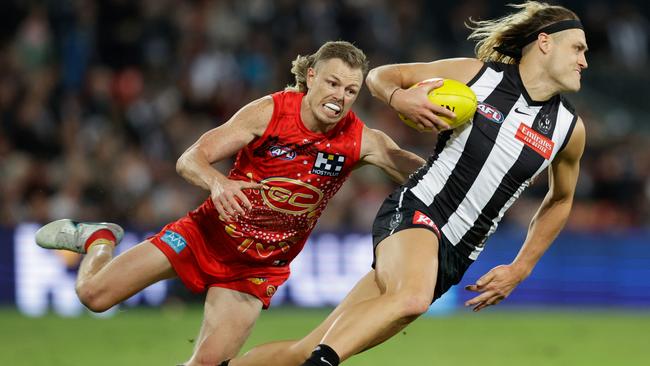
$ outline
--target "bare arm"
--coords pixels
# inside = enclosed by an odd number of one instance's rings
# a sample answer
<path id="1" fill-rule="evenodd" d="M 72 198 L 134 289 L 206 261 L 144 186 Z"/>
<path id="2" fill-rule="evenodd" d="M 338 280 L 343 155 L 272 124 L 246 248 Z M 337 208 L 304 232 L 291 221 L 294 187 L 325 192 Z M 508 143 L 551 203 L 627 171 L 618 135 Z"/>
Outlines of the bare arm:
<path id="1" fill-rule="evenodd" d="M 250 209 L 250 203 L 241 190 L 251 188 L 259 188 L 259 184 L 239 181 L 230 181 L 224 174 L 213 168 L 212 164 L 232 156 L 255 138 L 262 135 L 272 116 L 274 106 L 272 97 L 268 96 L 252 102 L 240 109 L 232 118 L 222 125 L 205 133 L 181 155 L 177 162 L 176 167 L 177 172 L 189 182 L 209 191 L 217 209 L 221 215 L 230 216 L 236 213 L 244 214 L 244 210 L 240 207 L 240 202 Z"/>
<path id="2" fill-rule="evenodd" d="M 549 191 L 531 222 L 526 239 L 519 253 L 512 264 L 527 276 L 550 245 L 560 232 L 569 216 L 579 172 L 579 163 L 585 146 L 585 130 L 583 121 L 579 118 L 569 143 L 559 157 L 551 166 L 549 170 Z"/>
<path id="3" fill-rule="evenodd" d="M 408 179 L 409 175 L 425 163 L 425 160 L 413 153 L 402 149 L 387 135 L 381 131 L 369 128 L 364 126 L 361 149 L 361 164 L 371 164 L 380 168 L 395 181 L 399 183 L 404 183 Z"/>
<path id="4" fill-rule="evenodd" d="M 434 78 L 453 79 L 465 83 L 469 82 L 479 71 L 483 65 L 482 61 L 470 58 L 455 58 L 435 61 L 428 63 L 415 63 L 384 65 L 371 70 L 368 75 L 366 81 L 372 95 L 386 103 L 393 108 L 421 126 L 422 130 L 435 127 L 440 130 L 448 129 L 448 125 L 436 115 L 445 115 L 453 118 L 453 113 L 444 108 L 430 103 L 426 94 L 433 88 L 441 87 L 442 83 L 433 83 L 411 89 L 407 89 L 415 84 L 424 80 Z"/>
<path id="5" fill-rule="evenodd" d="M 480 292 L 481 294 L 466 302 L 465 306 L 474 306 L 474 311 L 478 311 L 487 306 L 496 304 L 507 297 L 521 281 L 528 277 L 539 260 L 560 232 L 568 218 L 571 208 L 579 171 L 579 162 L 583 152 L 585 143 L 585 129 L 582 121 L 579 117 L 569 143 L 549 168 L 549 191 L 531 222 L 526 239 L 514 261 L 509 265 L 497 266 L 479 279 L 475 285 L 471 285 L 466 288 L 471 291 Z"/>

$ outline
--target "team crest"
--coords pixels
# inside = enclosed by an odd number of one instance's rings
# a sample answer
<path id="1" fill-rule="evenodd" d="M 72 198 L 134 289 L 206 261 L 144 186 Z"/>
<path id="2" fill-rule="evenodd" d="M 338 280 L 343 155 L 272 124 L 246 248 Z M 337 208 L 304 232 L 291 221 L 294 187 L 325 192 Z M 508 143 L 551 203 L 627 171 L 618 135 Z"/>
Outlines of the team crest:
<path id="1" fill-rule="evenodd" d="M 551 121 L 547 114 L 544 114 L 537 122 L 537 127 L 540 132 L 545 135 L 548 134 L 551 128 Z"/>
<path id="2" fill-rule="evenodd" d="M 319 151 L 312 169 L 310 173 L 325 176 L 335 177 L 339 175 L 343 168 L 345 160 L 345 156 L 341 155 L 333 154 Z"/>
<path id="3" fill-rule="evenodd" d="M 275 293 L 277 289 L 274 285 L 268 285 L 266 289 L 266 294 L 268 297 L 272 297 Z"/>
<path id="4" fill-rule="evenodd" d="M 390 220 L 389 227 L 392 231 L 393 230 L 398 227 L 402 220 L 402 215 L 400 212 L 396 212 L 391 218 Z"/>

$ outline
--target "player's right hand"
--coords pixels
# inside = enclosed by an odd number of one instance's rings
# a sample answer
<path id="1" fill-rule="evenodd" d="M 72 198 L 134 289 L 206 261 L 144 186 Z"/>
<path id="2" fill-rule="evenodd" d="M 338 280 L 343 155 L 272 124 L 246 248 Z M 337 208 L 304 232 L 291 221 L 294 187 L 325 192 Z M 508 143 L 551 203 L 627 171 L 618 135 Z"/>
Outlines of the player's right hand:
<path id="1" fill-rule="evenodd" d="M 455 118 L 455 114 L 451 111 L 439 105 L 432 103 L 428 98 L 428 94 L 430 90 L 441 87 L 443 84 L 442 78 L 434 81 L 422 83 L 418 86 L 407 89 L 399 89 L 394 92 L 390 105 L 398 112 L 417 124 L 421 130 L 427 130 L 436 129 L 440 131 L 448 130 L 450 126 L 438 117 L 441 115 L 446 116 L 452 119 Z"/>
<path id="2" fill-rule="evenodd" d="M 473 311 L 477 312 L 488 306 L 496 305 L 509 296 L 512 291 L 524 280 L 529 272 L 523 272 L 515 266 L 511 265 L 500 265 L 493 268 L 487 273 L 477 280 L 475 284 L 467 285 L 464 289 L 480 294 L 465 302 L 465 306 L 473 307 Z"/>
<path id="3" fill-rule="evenodd" d="M 247 210 L 251 209 L 252 205 L 242 190 L 251 189 L 263 189 L 264 185 L 260 183 L 226 179 L 226 181 L 215 184 L 211 190 L 211 198 L 219 215 L 226 219 L 230 219 L 235 216 L 240 215 L 245 215 Z"/>

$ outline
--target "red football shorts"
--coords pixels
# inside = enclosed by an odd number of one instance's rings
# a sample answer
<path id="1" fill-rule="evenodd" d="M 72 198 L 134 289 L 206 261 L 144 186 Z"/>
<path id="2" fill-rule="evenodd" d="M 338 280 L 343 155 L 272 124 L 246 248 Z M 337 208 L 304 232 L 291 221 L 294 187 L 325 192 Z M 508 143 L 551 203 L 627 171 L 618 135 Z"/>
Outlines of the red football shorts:
<path id="1" fill-rule="evenodd" d="M 252 263 L 234 250 L 238 244 L 235 239 L 228 235 L 220 221 L 216 221 L 209 229 L 200 227 L 192 218 L 186 216 L 167 225 L 157 234 L 148 239 L 165 254 L 178 276 L 187 288 L 196 293 L 204 292 L 210 287 L 218 287 L 230 289 L 249 294 L 258 298 L 263 304 L 264 309 L 268 308 L 271 299 L 278 287 L 286 281 L 289 275 L 289 266 L 277 267 Z"/>

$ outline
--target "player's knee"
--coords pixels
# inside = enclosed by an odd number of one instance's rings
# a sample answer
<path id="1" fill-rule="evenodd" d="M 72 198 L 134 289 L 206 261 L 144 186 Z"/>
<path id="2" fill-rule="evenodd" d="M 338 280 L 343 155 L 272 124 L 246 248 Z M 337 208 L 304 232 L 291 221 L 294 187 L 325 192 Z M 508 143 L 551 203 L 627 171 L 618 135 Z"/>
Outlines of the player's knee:
<path id="1" fill-rule="evenodd" d="M 94 312 L 99 313 L 106 311 L 114 305 L 106 295 L 105 291 L 103 291 L 98 287 L 86 282 L 87 283 L 81 283 L 77 285 L 76 290 L 78 296 L 82 304 L 90 310 Z"/>
<path id="2" fill-rule="evenodd" d="M 231 358 L 235 356 L 228 357 L 212 352 L 208 353 L 200 351 L 196 353 L 186 365 L 189 366 L 211 366 L 220 365 L 224 361 Z"/>
<path id="3" fill-rule="evenodd" d="M 428 311 L 431 301 L 431 297 L 427 295 L 416 293 L 411 293 L 400 296 L 399 305 L 400 306 L 399 313 L 401 318 L 405 318 L 411 321 Z"/>
<path id="4" fill-rule="evenodd" d="M 213 342 L 207 342 L 204 338 L 199 344 L 194 353 L 186 365 L 189 366 L 211 366 L 220 365 L 223 361 L 234 358 L 237 354 L 237 350 L 227 346 L 224 344 L 216 344 Z"/>

